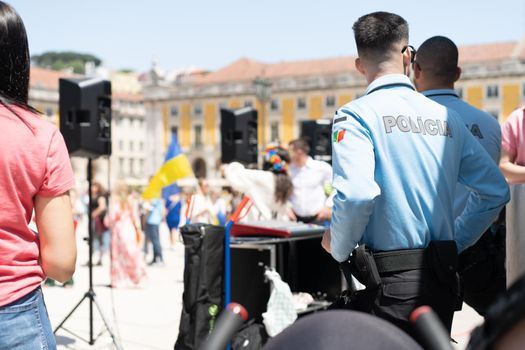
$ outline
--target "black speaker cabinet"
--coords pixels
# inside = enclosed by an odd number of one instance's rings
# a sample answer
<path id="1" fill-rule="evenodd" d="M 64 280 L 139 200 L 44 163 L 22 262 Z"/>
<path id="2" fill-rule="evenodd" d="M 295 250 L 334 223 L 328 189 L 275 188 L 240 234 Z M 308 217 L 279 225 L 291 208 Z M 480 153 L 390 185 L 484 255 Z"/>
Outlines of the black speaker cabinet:
<path id="1" fill-rule="evenodd" d="M 257 127 L 257 111 L 250 107 L 235 110 L 225 109 L 220 109 L 221 119 L 221 163 L 229 163 L 233 161 L 237 161 L 246 164 L 250 164 L 257 163 L 258 150 Z"/>
<path id="2" fill-rule="evenodd" d="M 303 121 L 301 125 L 301 137 L 307 141 L 310 147 L 310 156 L 315 159 L 325 161 L 331 164 L 332 156 L 332 144 L 331 140 L 332 126 L 332 121 L 330 120 L 321 119 L 314 121 Z"/>
<path id="3" fill-rule="evenodd" d="M 271 285 L 264 275 L 265 268 L 274 268 L 280 275 L 283 281 L 289 284 L 292 293 L 305 292 L 310 293 L 316 300 L 333 301 L 340 296 L 342 289 L 342 276 L 337 262 L 320 245 L 321 239 L 320 235 L 310 236 L 274 239 L 247 237 L 242 238 L 238 237 L 235 243 L 231 244 L 231 300 L 239 303 L 246 308 L 251 318 L 260 318 L 267 308 L 267 304 L 271 293 Z"/>
<path id="4" fill-rule="evenodd" d="M 267 267 L 276 268 L 276 245 L 231 245 L 231 300 L 244 306 L 248 312 L 250 318 L 259 318 L 266 310 L 271 291 L 271 286 L 264 274 Z"/>
<path id="5" fill-rule="evenodd" d="M 94 158 L 103 155 L 111 155 L 111 82 L 97 78 L 81 78 L 79 79 L 60 79 L 59 84 L 59 98 L 60 130 L 63 136 L 70 155 L 75 156 Z"/>

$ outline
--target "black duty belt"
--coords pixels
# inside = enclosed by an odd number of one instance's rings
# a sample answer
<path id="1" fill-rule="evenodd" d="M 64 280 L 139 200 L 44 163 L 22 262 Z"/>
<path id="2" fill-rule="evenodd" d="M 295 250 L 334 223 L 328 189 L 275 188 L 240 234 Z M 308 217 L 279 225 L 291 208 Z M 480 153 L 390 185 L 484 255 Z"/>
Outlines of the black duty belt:
<path id="1" fill-rule="evenodd" d="M 375 253 L 373 255 L 379 273 L 385 273 L 401 271 L 412 270 L 425 269 L 430 267 L 425 258 L 425 249 L 411 249 L 407 250 L 399 250 Z"/>

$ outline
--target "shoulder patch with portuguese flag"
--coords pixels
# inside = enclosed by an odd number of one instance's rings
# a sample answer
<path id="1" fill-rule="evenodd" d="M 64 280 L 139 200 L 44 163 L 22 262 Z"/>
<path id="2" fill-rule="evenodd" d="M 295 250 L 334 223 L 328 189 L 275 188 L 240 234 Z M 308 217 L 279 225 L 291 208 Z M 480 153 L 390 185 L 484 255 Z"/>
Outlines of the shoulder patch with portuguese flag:
<path id="1" fill-rule="evenodd" d="M 342 129 L 344 130 L 338 130 L 333 132 L 332 137 L 332 141 L 335 143 L 342 141 L 344 138 L 346 130 Z"/>

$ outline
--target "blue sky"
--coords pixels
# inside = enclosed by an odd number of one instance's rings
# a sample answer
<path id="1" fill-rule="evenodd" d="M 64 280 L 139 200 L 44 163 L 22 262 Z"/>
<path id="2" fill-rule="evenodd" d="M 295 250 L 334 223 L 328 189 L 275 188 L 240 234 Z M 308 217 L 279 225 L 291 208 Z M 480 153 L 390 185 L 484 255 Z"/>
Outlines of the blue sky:
<path id="1" fill-rule="evenodd" d="M 472 0 L 413 1 L 403 0 L 360 1 L 326 0 L 309 1 L 285 0 L 254 1 L 250 0 L 201 1 L 197 0 L 151 0 L 147 1 L 123 0 L 16 0 L 10 2 L 23 18 L 28 32 L 31 54 L 52 50 L 71 50 L 95 54 L 111 69 L 130 68 L 142 71 L 150 68 L 153 57 L 157 59 L 160 66 L 169 69 L 193 66 L 209 69 L 217 69 L 241 57 L 248 57 L 265 62 L 273 62 L 352 55 L 356 52 L 351 26 L 358 17 L 369 12 L 381 10 L 394 12 L 404 17 L 410 24 L 411 43 L 417 46 L 427 38 L 437 34 L 448 36 L 459 45 L 517 40 L 525 36 L 525 0 L 476 1 Z"/>

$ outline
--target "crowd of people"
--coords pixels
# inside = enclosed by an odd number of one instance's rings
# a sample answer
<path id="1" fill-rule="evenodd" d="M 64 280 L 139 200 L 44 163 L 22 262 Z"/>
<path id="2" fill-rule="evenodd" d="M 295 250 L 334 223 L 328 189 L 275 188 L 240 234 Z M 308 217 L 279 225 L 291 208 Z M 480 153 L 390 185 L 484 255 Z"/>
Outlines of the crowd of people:
<path id="1" fill-rule="evenodd" d="M 142 200 L 139 187 L 134 189 L 122 182 L 115 183 L 110 193 L 98 182 L 94 182 L 91 187 L 92 205 L 88 208 L 88 194 L 72 197 L 75 222 L 86 219 L 87 214 L 91 215 L 92 225 L 93 265 L 98 266 L 110 262 L 112 287 L 139 285 L 146 275 L 146 266 L 164 266 L 163 242 L 169 243 L 171 249 L 182 241 L 178 229 L 185 224 L 198 223 L 224 225 L 244 196 L 249 196 L 254 204 L 242 220 L 269 220 L 276 219 L 288 221 L 314 222 L 326 225 L 330 217 L 331 205 L 331 167 L 328 163 L 314 160 L 309 155 L 309 144 L 301 138 L 291 142 L 288 147 L 270 145 L 264 152 L 263 170 L 247 169 L 241 164 L 236 162 L 222 166 L 222 173 L 228 185 L 211 188 L 208 180 L 200 178 L 195 185 L 178 188 L 162 198 L 150 200 Z M 168 227 L 169 238 L 162 238 L 160 227 L 163 223 Z M 54 285 L 54 280 L 48 279 L 45 284 Z M 315 194 L 315 202 L 308 197 Z M 73 284 L 71 279 L 65 285 Z"/>
<path id="2" fill-rule="evenodd" d="M 253 169 L 236 162 L 222 166 L 221 171 L 229 186 L 211 189 L 208 180 L 199 178 L 197 186 L 174 190 L 163 199 L 141 201 L 140 192 L 119 181 L 109 193 L 97 182 L 91 186 L 91 207 L 87 208 L 86 195 L 75 195 L 73 173 L 64 141 L 56 127 L 42 120 L 28 102 L 30 58 L 24 24 L 12 7 L 0 1 L 0 109 L 0 122 L 3 132 L 0 142 L 0 206 L 2 214 L 0 229 L 0 349 L 56 348 L 40 285 L 46 277 L 63 283 L 71 280 L 76 264 L 75 226 L 86 215 L 91 215 L 95 266 L 110 262 L 112 287 L 140 285 L 147 273 L 146 267 L 165 265 L 162 243 L 179 244 L 179 227 L 191 223 L 224 224 L 245 195 L 252 201 L 241 220 L 283 220 L 326 225 L 322 246 L 343 266 L 349 265 L 354 277 L 366 288 L 348 294 L 343 307 L 376 315 L 399 327 L 420 342 L 409 323 L 409 315 L 418 305 L 431 305 L 449 333 L 454 312 L 465 301 L 496 324 L 491 306 L 516 281 L 511 301 L 523 304 L 522 277 L 525 270 L 525 240 L 522 235 L 525 194 L 525 106 L 511 113 L 502 129 L 491 116 L 460 100 L 453 87 L 460 76 L 457 47 L 450 39 L 439 36 L 426 40 L 417 51 L 409 44 L 408 23 L 395 13 L 377 12 L 360 17 L 353 26 L 358 52 L 355 67 L 370 83 L 363 96 L 338 109 L 333 120 L 333 167 L 311 157 L 308 141 L 299 138 L 286 145 L 269 145 L 262 153 L 262 169 Z M 170 235 L 163 240 L 159 227 L 165 221 Z M 524 313 L 512 313 L 517 323 L 525 317 Z M 34 214 L 35 233 L 29 224 Z M 501 339 L 493 335 L 492 346 Z M 516 344 L 516 336 L 506 342 Z"/>

